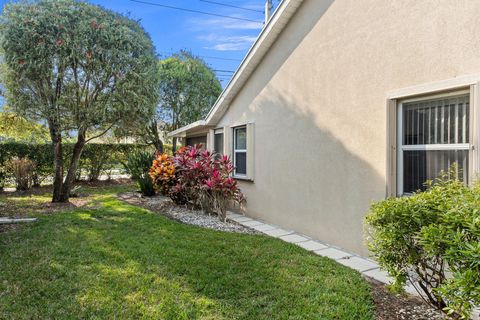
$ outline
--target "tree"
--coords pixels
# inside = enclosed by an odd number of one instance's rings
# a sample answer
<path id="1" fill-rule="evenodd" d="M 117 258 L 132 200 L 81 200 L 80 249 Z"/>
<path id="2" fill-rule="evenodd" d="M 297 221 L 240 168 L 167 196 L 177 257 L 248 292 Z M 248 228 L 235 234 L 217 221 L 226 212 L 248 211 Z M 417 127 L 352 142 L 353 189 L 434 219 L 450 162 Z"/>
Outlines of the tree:
<path id="1" fill-rule="evenodd" d="M 0 112 L 0 141 L 14 141 L 32 143 L 44 143 L 48 142 L 49 138 L 49 134 L 47 129 L 43 126 L 37 123 L 28 120 L 22 117 L 17 114 L 10 112 Z"/>
<path id="2" fill-rule="evenodd" d="M 181 52 L 159 62 L 160 90 L 160 104 L 158 105 L 156 114 L 148 128 L 146 135 L 158 149 L 163 148 L 163 144 L 160 138 L 158 130 L 161 128 L 167 131 L 172 131 L 190 123 L 202 119 L 206 115 L 222 91 L 221 85 L 215 75 L 214 71 L 201 59 L 186 51 Z M 176 151 L 176 138 L 173 141 L 173 150 Z"/>
<path id="3" fill-rule="evenodd" d="M 5 70 L 2 74 L 7 100 L 14 110 L 29 119 L 46 122 L 53 148 L 55 173 L 52 202 L 67 202 L 84 144 L 116 127 L 127 125 L 137 119 L 150 119 L 158 100 L 158 82 L 157 61 L 152 42 L 149 36 L 137 22 L 101 7 L 73 0 L 41 0 L 37 2 L 24 1 L 5 5 L 0 23 L 1 45 L 4 55 Z M 76 136 L 73 154 L 64 180 L 64 163 L 62 155 L 62 137 L 67 134 Z"/>

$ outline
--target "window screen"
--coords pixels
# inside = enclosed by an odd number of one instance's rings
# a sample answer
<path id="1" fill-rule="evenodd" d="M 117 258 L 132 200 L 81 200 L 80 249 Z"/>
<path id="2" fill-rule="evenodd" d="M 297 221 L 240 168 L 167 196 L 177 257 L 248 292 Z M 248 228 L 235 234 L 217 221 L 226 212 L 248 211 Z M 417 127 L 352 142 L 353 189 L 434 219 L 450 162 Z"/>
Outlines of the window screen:
<path id="1" fill-rule="evenodd" d="M 234 155 L 235 175 L 239 175 L 246 176 L 247 174 L 246 165 L 247 167 L 247 136 L 246 127 L 244 126 L 242 127 L 234 128 Z"/>
<path id="2" fill-rule="evenodd" d="M 460 95 L 441 98 L 403 103 L 401 113 L 399 126 L 400 130 L 399 168 L 404 176 L 398 178 L 402 183 L 399 193 L 410 193 L 420 190 L 425 190 L 425 181 L 435 179 L 441 171 L 448 170 L 453 164 L 457 165 L 459 178 L 467 182 L 468 173 L 469 133 L 469 94 Z"/>

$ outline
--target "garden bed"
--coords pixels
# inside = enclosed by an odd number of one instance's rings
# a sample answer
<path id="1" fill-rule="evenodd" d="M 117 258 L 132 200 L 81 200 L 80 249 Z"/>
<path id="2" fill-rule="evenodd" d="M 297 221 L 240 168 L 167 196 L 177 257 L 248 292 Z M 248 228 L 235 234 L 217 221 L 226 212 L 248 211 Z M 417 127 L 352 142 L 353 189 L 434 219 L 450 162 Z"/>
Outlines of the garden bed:
<path id="1" fill-rule="evenodd" d="M 446 319 L 444 314 L 428 306 L 418 297 L 410 295 L 397 295 L 390 293 L 384 284 L 372 279 L 367 279 L 372 289 L 372 297 L 376 308 L 375 313 L 377 320 L 441 320 Z"/>
<path id="2" fill-rule="evenodd" d="M 183 206 L 179 206 L 173 203 L 171 199 L 167 197 L 157 195 L 152 197 L 142 197 L 138 192 L 126 192 L 118 195 L 119 199 L 127 202 L 127 203 L 140 206 L 180 222 L 205 228 L 229 232 L 253 234 L 259 234 L 256 230 L 243 226 L 235 222 L 230 221 L 224 222 L 220 220 L 218 216 L 214 215 L 209 215 L 200 210 L 193 210 Z"/>

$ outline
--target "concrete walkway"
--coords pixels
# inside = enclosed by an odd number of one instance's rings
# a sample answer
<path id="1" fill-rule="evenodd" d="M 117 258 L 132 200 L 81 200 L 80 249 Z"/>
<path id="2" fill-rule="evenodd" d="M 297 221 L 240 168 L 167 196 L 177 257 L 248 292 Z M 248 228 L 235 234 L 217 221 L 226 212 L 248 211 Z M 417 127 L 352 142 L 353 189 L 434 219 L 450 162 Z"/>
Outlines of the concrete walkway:
<path id="1" fill-rule="evenodd" d="M 299 246 L 318 255 L 332 259 L 339 263 L 358 271 L 365 276 L 387 284 L 393 281 L 386 272 L 381 270 L 377 263 L 373 261 L 322 242 L 312 239 L 309 237 L 290 230 L 286 230 L 240 214 L 228 212 L 227 218 L 240 224 L 254 229 L 265 234 Z M 413 287 L 406 287 L 407 292 L 416 293 Z"/>
<path id="2" fill-rule="evenodd" d="M 8 218 L 0 217 L 0 224 L 6 224 L 25 223 L 34 222 L 38 219 L 34 218 Z"/>

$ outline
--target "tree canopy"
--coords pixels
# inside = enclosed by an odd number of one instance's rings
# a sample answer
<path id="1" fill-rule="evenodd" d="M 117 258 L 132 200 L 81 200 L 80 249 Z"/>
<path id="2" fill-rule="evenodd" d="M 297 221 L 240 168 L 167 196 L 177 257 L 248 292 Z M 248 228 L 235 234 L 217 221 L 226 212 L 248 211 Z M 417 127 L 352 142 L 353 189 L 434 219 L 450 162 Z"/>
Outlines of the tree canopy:
<path id="1" fill-rule="evenodd" d="M 158 66 L 154 48 L 150 38 L 137 21 L 98 6 L 72 0 L 41 0 L 36 2 L 24 1 L 5 5 L 0 22 L 1 43 L 6 68 L 2 73 L 7 101 L 15 111 L 29 119 L 43 121 L 48 124 L 50 137 L 54 146 L 56 175 L 54 185 L 54 201 L 67 201 L 79 157 L 85 143 L 111 129 L 150 119 L 158 102 Z M 65 182 L 63 183 L 63 163 L 61 159 L 61 147 L 62 135 L 73 132 L 77 139 L 76 146 Z"/>
<path id="2" fill-rule="evenodd" d="M 17 114 L 10 112 L 0 112 L 0 142 L 4 141 L 8 141 L 32 143 L 44 143 L 50 140 L 48 131 L 45 127 L 39 124 L 32 121 L 26 119 L 22 117 Z"/>
<path id="3" fill-rule="evenodd" d="M 201 58 L 195 56 L 191 53 L 186 51 L 180 51 L 180 52 L 168 58 L 159 61 L 159 76 L 161 80 L 159 85 L 160 101 L 155 115 L 146 136 L 155 146 L 161 145 L 162 141 L 155 141 L 159 136 L 158 128 L 162 129 L 166 131 L 171 131 L 195 121 L 204 118 L 222 91 L 221 85 L 214 72 Z"/>

